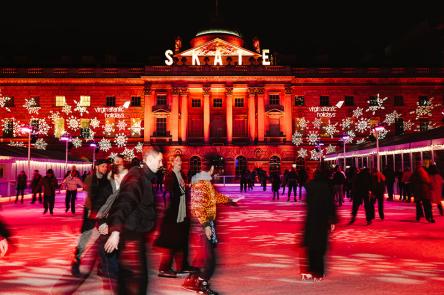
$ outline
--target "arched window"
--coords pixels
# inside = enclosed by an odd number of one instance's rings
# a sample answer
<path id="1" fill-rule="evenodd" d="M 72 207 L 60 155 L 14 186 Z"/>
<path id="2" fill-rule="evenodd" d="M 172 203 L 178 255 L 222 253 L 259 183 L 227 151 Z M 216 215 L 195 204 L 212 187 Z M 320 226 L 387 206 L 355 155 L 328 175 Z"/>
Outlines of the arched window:
<path id="1" fill-rule="evenodd" d="M 198 156 L 194 156 L 190 158 L 189 166 L 190 174 L 193 175 L 201 171 L 201 161 L 199 157 Z"/>
<path id="2" fill-rule="evenodd" d="M 243 156 L 238 156 L 235 161 L 235 170 L 236 176 L 240 176 L 241 172 L 247 169 L 247 159 Z"/>
<path id="3" fill-rule="evenodd" d="M 270 158 L 269 167 L 270 173 L 277 171 L 280 175 L 280 158 L 277 156 L 273 156 Z"/>

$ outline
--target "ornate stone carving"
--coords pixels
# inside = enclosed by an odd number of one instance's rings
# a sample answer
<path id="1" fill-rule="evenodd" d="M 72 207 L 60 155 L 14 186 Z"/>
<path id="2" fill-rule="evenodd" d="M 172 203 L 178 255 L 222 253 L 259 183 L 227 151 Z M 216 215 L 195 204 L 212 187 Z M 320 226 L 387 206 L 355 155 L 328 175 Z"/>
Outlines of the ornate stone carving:
<path id="1" fill-rule="evenodd" d="M 186 87 L 180 87 L 179 89 L 180 95 L 188 95 L 188 88 Z"/>
<path id="2" fill-rule="evenodd" d="M 152 94 L 152 90 L 150 85 L 146 84 L 144 88 L 144 94 L 145 96 L 150 95 Z"/>
<path id="3" fill-rule="evenodd" d="M 180 88 L 178 87 L 173 87 L 172 90 L 172 94 L 175 95 L 179 95 L 180 93 Z"/>
<path id="4" fill-rule="evenodd" d="M 263 95 L 264 93 L 264 88 L 262 87 L 257 87 L 256 89 L 256 93 L 259 95 Z"/>
<path id="5" fill-rule="evenodd" d="M 206 86 L 202 88 L 203 90 L 203 94 L 205 95 L 209 95 L 211 91 L 211 87 L 208 87 Z"/>
<path id="6" fill-rule="evenodd" d="M 287 85 L 285 88 L 285 94 L 292 94 L 292 90 L 291 85 Z"/>
<path id="7" fill-rule="evenodd" d="M 250 87 L 248 88 L 249 94 L 250 95 L 255 95 L 256 91 L 256 88 L 254 87 Z"/>
<path id="8" fill-rule="evenodd" d="M 226 89 L 226 95 L 232 95 L 233 89 L 233 87 L 228 87 L 224 88 Z"/>

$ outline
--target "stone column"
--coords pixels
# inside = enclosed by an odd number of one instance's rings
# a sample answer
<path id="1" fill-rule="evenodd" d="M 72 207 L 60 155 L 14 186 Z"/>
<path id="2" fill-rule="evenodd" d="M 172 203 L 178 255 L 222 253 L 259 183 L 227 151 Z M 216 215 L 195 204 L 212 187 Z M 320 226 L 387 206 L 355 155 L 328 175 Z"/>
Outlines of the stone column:
<path id="1" fill-rule="evenodd" d="M 232 143 L 233 131 L 233 97 L 232 93 L 233 91 L 233 87 L 226 87 L 226 121 L 227 127 L 226 125 L 227 132 L 226 130 L 227 139 L 227 143 L 230 144 Z"/>
<path id="2" fill-rule="evenodd" d="M 149 142 L 152 134 L 152 130 L 153 118 L 152 110 L 154 98 L 154 93 L 151 89 L 149 84 L 145 84 L 144 91 L 144 142 Z"/>
<path id="3" fill-rule="evenodd" d="M 264 94 L 264 87 L 259 87 L 261 88 L 257 88 L 258 106 L 258 133 L 258 139 L 259 143 L 264 141 L 265 131 L 265 113 Z"/>
<path id="4" fill-rule="evenodd" d="M 187 138 L 187 133 L 188 113 L 188 89 L 185 87 L 181 88 L 180 87 L 181 105 L 181 114 L 180 118 L 181 124 L 180 123 L 181 133 L 181 139 L 183 144 L 186 142 Z"/>
<path id="5" fill-rule="evenodd" d="M 210 94 L 211 88 L 209 87 L 203 87 L 203 100 L 204 122 L 203 120 L 204 128 L 204 141 L 206 144 L 209 143 L 210 135 Z"/>
<path id="6" fill-rule="evenodd" d="M 288 87 L 285 87 L 284 108 L 284 129 L 286 140 L 287 142 L 291 142 L 292 138 L 292 98 L 291 93 L 292 95 L 292 90 L 290 86 L 286 86 Z"/>
<path id="7" fill-rule="evenodd" d="M 169 122 L 170 120 L 170 130 L 172 137 L 172 141 L 174 142 L 178 142 L 179 132 L 179 88 L 177 87 L 173 87 L 172 92 L 171 112 Z"/>
<path id="8" fill-rule="evenodd" d="M 256 137 L 256 122 L 255 97 L 256 89 L 254 88 L 249 88 L 248 107 L 248 122 L 249 138 L 251 142 L 255 142 L 254 141 Z"/>

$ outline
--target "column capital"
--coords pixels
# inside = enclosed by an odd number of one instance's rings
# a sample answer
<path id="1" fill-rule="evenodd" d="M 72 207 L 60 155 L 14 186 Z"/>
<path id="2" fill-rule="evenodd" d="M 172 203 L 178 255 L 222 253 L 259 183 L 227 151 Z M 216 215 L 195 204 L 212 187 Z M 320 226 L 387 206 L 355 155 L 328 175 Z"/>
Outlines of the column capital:
<path id="1" fill-rule="evenodd" d="M 211 87 L 207 86 L 205 86 L 201 89 L 203 89 L 203 94 L 205 95 L 209 95 L 211 90 Z"/>
<path id="2" fill-rule="evenodd" d="M 180 95 L 188 95 L 189 92 L 187 87 L 179 87 L 179 91 Z"/>
<path id="3" fill-rule="evenodd" d="M 178 87 L 173 87 L 172 90 L 172 94 L 175 95 L 179 95 L 180 93 L 180 88 Z"/>
<path id="4" fill-rule="evenodd" d="M 264 87 L 258 87 L 256 88 L 256 92 L 259 96 L 260 95 L 264 94 Z"/>
<path id="5" fill-rule="evenodd" d="M 291 85 L 286 85 L 285 88 L 285 94 L 292 94 L 292 90 Z"/>
<path id="6" fill-rule="evenodd" d="M 249 95 L 255 95 L 256 91 L 256 88 L 254 87 L 249 87 L 248 89 Z"/>
<path id="7" fill-rule="evenodd" d="M 232 95 L 233 91 L 233 87 L 225 87 L 226 93 L 226 95 Z"/>

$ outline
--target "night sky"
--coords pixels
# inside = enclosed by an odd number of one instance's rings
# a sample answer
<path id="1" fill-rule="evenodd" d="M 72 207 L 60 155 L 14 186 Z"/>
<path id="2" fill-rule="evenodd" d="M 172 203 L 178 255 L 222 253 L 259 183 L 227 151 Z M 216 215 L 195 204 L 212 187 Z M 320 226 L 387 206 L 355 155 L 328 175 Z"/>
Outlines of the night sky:
<path id="1" fill-rule="evenodd" d="M 398 2 L 398 6 L 387 6 L 384 2 L 366 1 L 339 4 L 328 1 L 326 5 L 318 1 L 312 4 L 305 4 L 301 1 L 263 1 L 219 0 L 218 15 L 225 27 L 235 29 L 243 35 L 246 48 L 251 48 L 251 41 L 254 36 L 259 36 L 263 48 L 268 48 L 277 55 L 279 64 L 303 66 L 441 66 L 444 62 L 444 20 L 440 9 L 424 0 L 415 5 Z M 172 48 L 175 37 L 181 35 L 185 49 L 189 47 L 189 40 L 201 29 L 210 28 L 215 15 L 215 0 L 190 1 L 145 1 L 140 4 L 127 1 L 116 4 L 105 1 L 60 1 L 48 4 L 37 1 L 31 3 L 21 2 L 2 7 L 0 21 L 0 65 L 57 65 L 62 56 L 70 56 L 72 65 L 79 64 L 79 56 L 94 56 L 96 65 L 111 63 L 123 65 L 162 64 L 164 50 Z M 113 61 L 106 61 L 105 56 L 116 56 Z"/>

